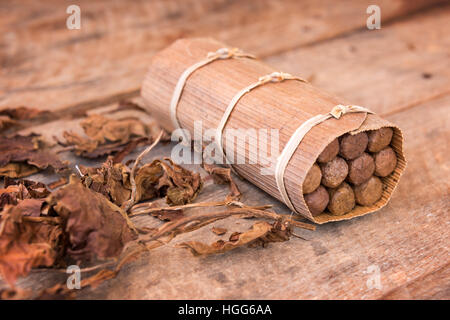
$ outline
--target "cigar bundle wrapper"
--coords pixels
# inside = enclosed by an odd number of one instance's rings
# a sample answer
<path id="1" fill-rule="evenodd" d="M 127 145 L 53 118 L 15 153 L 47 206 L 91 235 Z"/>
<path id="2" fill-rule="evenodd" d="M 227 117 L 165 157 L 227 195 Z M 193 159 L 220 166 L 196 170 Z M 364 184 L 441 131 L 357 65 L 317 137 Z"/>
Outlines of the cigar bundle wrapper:
<path id="1" fill-rule="evenodd" d="M 398 127 L 374 114 L 360 113 L 348 113 L 337 119 L 332 118 L 317 125 L 308 132 L 301 142 L 287 165 L 284 176 L 285 186 L 292 203 L 298 213 L 317 223 L 349 219 L 379 210 L 387 203 L 395 188 L 406 165 L 402 147 L 403 139 L 401 131 Z M 336 138 L 346 133 L 354 134 L 383 127 L 392 127 L 394 132 L 391 145 L 397 156 L 397 166 L 392 174 L 382 179 L 384 187 L 381 199 L 371 206 L 357 206 L 350 212 L 340 217 L 325 213 L 313 217 L 306 204 L 303 196 L 302 185 L 306 175 L 326 146 Z M 267 129 L 269 133 L 271 129 L 279 129 L 279 148 L 280 152 L 299 125 L 316 115 L 329 113 L 337 104 L 347 104 L 346 102 L 307 83 L 293 80 L 286 80 L 279 83 L 269 83 L 259 87 L 244 95 L 235 106 L 224 129 L 223 144 L 226 152 L 226 129 Z M 217 127 L 229 103 L 240 90 L 255 82 L 262 76 L 270 74 L 276 70 L 257 59 L 234 58 L 215 61 L 195 71 L 187 80 L 177 107 L 177 117 L 181 127 L 188 130 L 193 138 L 194 121 L 202 121 L 203 130 Z M 147 75 L 144 81 L 141 92 L 150 113 L 157 118 L 166 130 L 171 131 L 175 129 L 171 121 L 170 106 L 171 99 L 178 80 L 185 70 L 196 63 L 205 59 L 208 53 L 229 46 L 211 39 L 181 39 L 152 57 Z M 239 175 L 281 201 L 283 200 L 277 187 L 274 175 L 261 174 L 261 169 L 268 167 L 267 162 L 275 162 L 274 156 L 261 160 L 259 152 L 258 164 L 249 163 L 256 142 L 246 139 L 245 150 L 235 147 L 234 160 L 238 155 L 245 156 L 245 164 L 234 164 L 233 167 Z M 269 136 L 267 149 L 269 154 L 271 149 Z"/>

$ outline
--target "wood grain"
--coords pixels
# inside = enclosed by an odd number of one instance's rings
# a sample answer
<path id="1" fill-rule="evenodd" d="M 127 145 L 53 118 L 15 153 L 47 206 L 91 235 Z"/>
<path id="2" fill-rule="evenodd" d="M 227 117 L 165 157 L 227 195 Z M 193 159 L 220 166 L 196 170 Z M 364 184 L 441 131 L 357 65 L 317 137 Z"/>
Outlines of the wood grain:
<path id="1" fill-rule="evenodd" d="M 283 200 L 275 179 L 276 160 L 290 138 L 300 125 L 315 116 L 328 113 L 338 104 L 343 103 L 341 99 L 331 95 L 307 83 L 294 80 L 287 80 L 279 83 L 268 83 L 253 90 L 241 98 L 228 118 L 222 137 L 223 149 L 238 174 L 279 200 Z M 284 174 L 284 184 L 290 200 L 296 212 L 317 223 L 323 223 L 348 219 L 376 211 L 387 203 L 399 180 L 405 166 L 405 159 L 403 155 L 401 130 L 395 126 L 393 144 L 398 160 L 394 173 L 382 181 L 385 186 L 381 199 L 371 206 L 357 206 L 349 212 L 340 215 L 325 212 L 319 216 L 313 216 L 304 201 L 302 186 L 306 175 L 319 155 L 330 142 L 349 131 L 376 129 L 394 125 L 376 116 L 363 113 L 350 113 L 339 119 L 329 119 L 315 126 L 306 134 L 288 162 Z M 177 107 L 177 117 L 181 128 L 189 130 L 191 138 L 196 130 L 200 130 L 203 138 L 206 132 L 216 129 L 229 103 L 237 93 L 264 76 L 276 71 L 258 60 L 245 58 L 237 58 L 213 62 L 195 71 L 187 80 Z M 148 111 L 156 117 L 167 130 L 176 129 L 170 120 L 171 104 L 172 95 L 179 79 L 185 70 L 194 64 L 205 59 L 209 52 L 213 52 L 228 45 L 210 39 L 197 38 L 179 40 L 153 57 L 149 64 L 149 70 L 143 83 L 141 93 Z M 276 143 L 278 148 L 272 153 L 273 140 L 271 130 L 277 130 Z M 261 143 L 260 129 L 266 130 L 270 136 Z M 214 145 L 209 141 L 204 141 L 205 149 Z M 195 122 L 200 122 L 203 128 L 195 129 Z M 206 151 L 206 158 L 211 156 Z"/>
<path id="2" fill-rule="evenodd" d="M 2 1 L 0 8 L 0 106 L 28 105 L 59 112 L 60 117 L 65 114 L 116 101 L 125 96 L 136 95 L 148 66 L 148 59 L 156 52 L 181 37 L 211 36 L 260 55 L 265 56 L 335 37 L 364 27 L 367 19 L 366 8 L 371 2 L 367 0 L 356 0 L 337 6 L 333 0 L 314 1 L 314 5 L 307 2 L 294 0 L 276 1 L 175 0 L 133 1 L 97 1 L 83 0 L 77 2 L 81 9 L 82 26 L 80 30 L 67 30 L 66 25 L 66 2 L 54 0 L 44 1 Z M 441 1 L 380 0 L 376 3 L 381 7 L 383 23 L 430 6 Z"/>
<path id="3" fill-rule="evenodd" d="M 255 249 L 243 248 L 221 255 L 202 258 L 193 257 L 189 252 L 172 247 L 176 243 L 189 239 L 211 242 L 218 239 L 209 228 L 176 238 L 173 243 L 152 252 L 126 267 L 117 278 L 102 285 L 97 290 L 81 292 L 80 298 L 151 299 L 259 299 L 331 299 L 438 298 L 448 299 L 448 289 L 450 285 L 448 274 L 450 234 L 448 230 L 450 203 L 450 183 L 448 179 L 450 168 L 449 152 L 450 122 L 448 116 L 450 99 L 449 95 L 390 116 L 389 120 L 398 123 L 404 129 L 407 155 L 410 160 L 405 174 L 390 203 L 378 213 L 348 221 L 319 226 L 315 232 L 296 230 L 306 241 L 295 238 L 288 242 L 272 244 L 267 248 Z M 250 204 L 273 203 L 275 211 L 288 213 L 282 204 L 250 184 L 237 180 L 244 197 L 243 201 Z M 45 274 L 40 272 L 18 282 L 20 286 L 38 288 L 65 280 L 59 272 Z M 209 182 L 197 201 L 221 200 L 229 193 L 227 187 L 214 185 Z M 253 221 L 228 219 L 215 224 L 230 231 L 245 231 Z M 76 126 L 76 122 L 57 121 L 51 126 L 45 123 L 33 131 L 48 132 L 50 128 L 56 132 Z M 367 287 L 367 282 L 372 273 L 368 272 L 370 265 L 380 269 L 381 290 Z M 170 154 L 171 144 L 160 146 L 149 154 L 145 161 Z M 155 226 L 161 224 L 156 218 L 139 216 L 132 219 L 140 226 Z M 66 159 L 78 164 L 97 165 L 101 162 L 86 161 L 68 154 Z M 48 182 L 56 179 L 46 174 L 40 174 L 39 178 Z M 199 166 L 190 166 L 197 171 Z"/>
<path id="4" fill-rule="evenodd" d="M 450 5 L 418 15 L 411 19 L 406 19 L 375 31 L 366 30 L 351 35 L 293 51 L 267 58 L 266 62 L 286 72 L 302 76 L 310 81 L 314 85 L 345 98 L 351 103 L 364 106 L 380 114 L 387 114 L 395 112 L 450 92 L 450 36 L 447 31 L 450 27 Z"/>
<path id="5" fill-rule="evenodd" d="M 84 297 L 133 298 L 219 298 L 261 298 L 296 299 L 307 298 L 370 299 L 383 298 L 383 294 L 411 282 L 448 265 L 450 236 L 448 230 L 450 203 L 448 178 L 450 167 L 449 153 L 450 119 L 445 116 L 449 113 L 450 95 L 390 116 L 391 121 L 398 123 L 405 129 L 406 152 L 410 161 L 402 181 L 389 204 L 378 213 L 348 221 L 319 226 L 316 232 L 302 232 L 308 241 L 294 239 L 290 242 L 271 245 L 266 249 L 242 249 L 222 255 L 198 259 L 183 250 L 178 251 L 170 245 L 149 254 L 147 259 L 131 266 L 116 279 L 103 286 L 103 290 L 95 291 Z M 434 284 L 434 292 L 447 298 L 450 281 L 447 273 L 441 273 Z M 372 265 L 380 269 L 381 290 L 366 286 L 370 276 L 368 269 Z M 193 237 L 206 241 L 213 241 L 210 230 L 203 230 L 176 239 L 175 243 Z M 249 186 L 244 195 L 261 203 L 269 200 L 253 186 Z M 252 222 L 236 224 L 236 220 L 229 220 L 218 225 L 229 230 L 244 229 Z"/>
<path id="6" fill-rule="evenodd" d="M 355 17 L 366 10 L 367 1 L 353 1 L 341 7 L 330 1 L 314 1 L 314 5 L 273 2 L 274 13 L 267 1 L 246 5 L 242 11 L 235 10 L 242 1 L 205 1 L 194 7 L 192 1 L 108 2 L 79 1 L 85 16 L 85 28 L 79 32 L 65 30 L 65 3 L 60 1 L 13 1 L 0 1 L 0 106 L 28 105 L 60 110 L 59 116 L 108 104 L 121 98 L 135 95 L 147 68 L 147 60 L 153 53 L 179 37 L 210 35 L 265 56 L 273 55 L 266 60 L 279 69 L 310 77 L 313 84 L 377 111 L 389 114 L 389 120 L 399 124 L 405 131 L 408 168 L 389 205 L 378 213 L 347 222 L 321 226 L 315 233 L 296 231 L 310 241 L 295 240 L 274 244 L 265 249 L 242 249 L 223 255 L 199 259 L 170 244 L 127 266 L 117 279 L 107 282 L 94 291 L 82 291 L 80 298 L 178 298 L 287 298 L 397 299 L 401 298 L 450 299 L 449 256 L 450 166 L 448 154 L 450 150 L 448 76 L 448 7 L 408 17 L 393 24 L 384 23 L 386 17 L 395 18 L 428 6 L 435 1 L 378 1 L 382 6 L 382 30 L 363 31 L 366 15 L 355 23 Z M 67 280 L 67 275 L 58 272 L 35 272 L 19 282 L 19 286 L 37 289 Z M 248 204 L 273 203 L 277 212 L 287 212 L 283 205 L 248 183 L 237 181 Z M 32 129 L 52 136 L 52 130 L 59 132 L 77 127 L 78 119 L 68 123 L 64 120 L 51 122 Z M 229 192 L 226 188 L 208 183 L 199 200 L 221 199 Z M 368 266 L 379 266 L 381 273 L 381 290 L 367 288 Z M 229 219 L 216 224 L 229 230 L 245 230 L 252 222 Z M 208 229 L 175 240 L 195 239 L 211 242 L 218 238 Z M 170 154 L 171 144 L 156 148 L 145 160 Z M 74 164 L 99 165 L 101 161 L 90 161 L 64 154 Z M 135 223 L 157 226 L 158 220 L 148 217 L 135 217 Z M 58 179 L 47 171 L 32 178 L 49 182 Z M 278 53 L 301 46 L 293 55 Z"/>

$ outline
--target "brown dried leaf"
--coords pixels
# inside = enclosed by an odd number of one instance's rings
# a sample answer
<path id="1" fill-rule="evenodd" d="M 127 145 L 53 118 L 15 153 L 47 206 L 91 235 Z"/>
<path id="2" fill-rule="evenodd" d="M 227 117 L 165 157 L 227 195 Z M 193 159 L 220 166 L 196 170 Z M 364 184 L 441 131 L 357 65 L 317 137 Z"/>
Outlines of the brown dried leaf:
<path id="1" fill-rule="evenodd" d="M 63 177 L 61 177 L 61 178 L 52 182 L 48 184 L 48 187 L 51 189 L 55 189 L 64 185 L 68 183 L 68 182 L 67 178 Z"/>
<path id="2" fill-rule="evenodd" d="M 46 200 L 52 208 L 63 220 L 63 226 L 64 232 L 68 234 L 69 247 L 67 251 L 69 255 L 76 259 L 89 260 L 96 258 L 104 259 L 110 257 L 115 257 L 120 254 L 124 245 L 135 238 L 135 236 L 129 227 L 126 215 L 121 209 L 109 201 L 102 195 L 87 188 L 77 179 L 72 177 L 69 184 L 52 193 Z"/>
<path id="3" fill-rule="evenodd" d="M 1 211 L 6 204 L 15 205 L 22 200 L 29 199 L 41 199 L 46 197 L 50 193 L 46 187 L 45 184 L 28 180 L 21 180 L 15 181 L 6 177 L 5 180 L 3 189 L 0 189 L 0 209 Z"/>
<path id="4" fill-rule="evenodd" d="M 22 106 L 14 108 L 8 108 L 0 110 L 0 132 L 4 131 L 12 127 L 17 127 L 24 126 L 22 122 L 35 119 L 40 119 L 49 118 L 50 112 Z"/>
<path id="5" fill-rule="evenodd" d="M 33 221 L 25 220 L 25 216 L 34 216 L 38 215 L 36 204 L 42 204 L 42 200 L 28 199 L 22 201 L 16 206 L 6 206 L 2 212 L 0 221 L 1 225 L 0 246 L 0 271 L 5 280 L 13 287 L 18 277 L 27 275 L 32 268 L 42 266 L 51 267 L 62 253 L 63 248 L 60 244 L 63 239 L 61 226 L 43 221 Z"/>
<path id="6" fill-rule="evenodd" d="M 19 123 L 16 121 L 7 116 L 0 116 L 0 132 L 2 132 L 12 127 L 17 126 L 18 126 Z"/>
<path id="7" fill-rule="evenodd" d="M 83 120 L 80 124 L 84 131 L 87 137 L 83 137 L 73 132 L 64 132 L 63 135 L 66 141 L 60 144 L 67 146 L 74 146 L 76 155 L 88 158 L 94 158 L 119 152 L 119 159 L 129 153 L 140 144 L 149 142 L 155 139 L 157 135 L 161 130 L 158 124 L 154 121 L 144 124 L 140 119 L 134 118 L 111 119 L 98 114 L 94 114 Z M 117 158 L 114 162 L 120 162 Z"/>
<path id="8" fill-rule="evenodd" d="M 161 208 L 160 210 L 155 211 L 151 212 L 151 215 L 163 221 L 174 221 L 180 219 L 184 217 L 184 214 L 182 210 L 173 210 Z"/>
<path id="9" fill-rule="evenodd" d="M 202 185 L 200 175 L 175 164 L 169 158 L 164 161 L 160 160 L 156 160 L 141 167 L 136 171 L 135 181 L 136 185 L 136 202 L 148 200 L 158 197 L 162 197 L 166 196 L 167 203 L 171 205 L 179 205 L 188 203 L 195 199 L 201 189 Z M 114 203 L 121 207 L 131 196 L 130 170 L 121 163 L 113 163 L 112 160 L 108 160 L 99 168 L 93 168 L 79 167 L 83 175 L 82 180 L 84 185 L 91 189 L 104 195 Z"/>
<path id="10" fill-rule="evenodd" d="M 30 198 L 43 198 L 47 197 L 50 193 L 50 192 L 47 187 L 44 183 L 25 179 L 14 180 L 7 177 L 5 177 L 4 182 L 4 187 L 16 186 L 25 188 L 24 189 L 24 193 L 26 191 L 29 195 Z M 20 199 L 25 199 L 26 197 L 25 196 Z"/>
<path id="11" fill-rule="evenodd" d="M 80 167 L 80 169 L 83 174 L 82 181 L 84 185 L 94 191 L 102 194 L 115 204 L 120 206 L 130 198 L 131 194 L 131 186 L 129 180 L 129 171 L 127 167 L 120 163 L 113 164 L 113 162 L 109 159 L 99 168 L 94 168 Z"/>
<path id="12" fill-rule="evenodd" d="M 50 112 L 46 110 L 39 110 L 39 109 L 22 106 L 18 107 L 12 108 L 8 108 L 0 110 L 0 116 L 6 116 L 14 120 L 29 120 L 38 118 L 42 118 L 50 116 Z"/>
<path id="13" fill-rule="evenodd" d="M 213 177 L 215 184 L 228 184 L 230 188 L 230 193 L 227 197 L 227 200 L 237 200 L 240 198 L 241 194 L 236 184 L 232 178 L 231 173 L 231 169 L 222 167 L 215 166 L 204 163 L 203 168 Z"/>
<path id="14" fill-rule="evenodd" d="M 181 205 L 192 202 L 197 196 L 201 190 L 203 184 L 199 173 L 195 173 L 176 164 L 170 158 L 164 158 L 166 162 L 160 161 L 159 163 L 164 170 L 164 174 L 159 181 L 158 185 L 158 189 L 167 187 L 166 196 L 166 200 L 169 205 Z"/>
<path id="15" fill-rule="evenodd" d="M 46 169 L 47 167 L 51 167 L 57 171 L 67 168 L 67 164 L 60 161 L 56 155 L 48 150 L 41 142 L 38 135 L 32 134 L 26 136 L 16 135 L 8 138 L 4 137 L 0 137 L 0 175 L 7 176 L 13 178 L 26 176 L 36 172 L 40 169 Z"/>
<path id="16" fill-rule="evenodd" d="M 239 247 L 246 245 L 250 247 L 261 246 L 265 247 L 270 242 L 288 241 L 291 234 L 291 229 L 290 225 L 277 221 L 272 224 L 264 221 L 260 221 L 255 223 L 249 231 L 241 233 L 236 232 L 231 235 L 228 241 L 219 240 L 209 245 L 196 241 L 190 241 L 179 244 L 178 247 L 187 248 L 196 256 L 203 255 L 207 255 L 227 252 Z"/>

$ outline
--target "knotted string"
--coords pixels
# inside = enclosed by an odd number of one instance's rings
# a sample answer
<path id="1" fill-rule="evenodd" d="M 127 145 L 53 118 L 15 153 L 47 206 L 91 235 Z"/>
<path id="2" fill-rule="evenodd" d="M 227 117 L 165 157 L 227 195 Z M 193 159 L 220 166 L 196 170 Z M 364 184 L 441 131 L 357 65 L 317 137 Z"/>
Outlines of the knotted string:
<path id="1" fill-rule="evenodd" d="M 336 105 L 329 113 L 315 116 L 303 123 L 298 127 L 285 146 L 277 159 L 275 170 L 275 178 L 277 186 L 284 203 L 294 212 L 296 211 L 287 193 L 284 181 L 284 174 L 287 166 L 295 151 L 307 133 L 315 126 L 331 118 L 341 119 L 339 118 L 348 113 L 354 113 L 359 112 L 374 113 L 364 107 L 348 105 Z M 254 60 L 255 56 L 245 53 L 237 48 L 230 49 L 226 48 L 222 48 L 214 52 L 208 52 L 206 59 L 198 62 L 186 69 L 180 77 L 177 83 L 173 93 L 170 105 L 170 114 L 173 125 L 176 129 L 181 129 L 177 115 L 177 107 L 183 90 L 187 80 L 192 73 L 198 69 L 214 61 L 235 58 L 250 58 Z M 237 103 L 243 96 L 259 86 L 269 83 L 277 83 L 286 80 L 295 80 L 303 82 L 308 82 L 300 77 L 293 76 L 287 73 L 279 72 L 274 72 L 270 74 L 260 77 L 258 81 L 248 86 L 237 93 L 233 98 L 227 107 L 216 130 L 215 141 L 218 146 L 221 153 L 229 161 L 223 149 L 222 136 L 224 128 L 233 110 Z M 182 133 L 185 142 L 187 140 L 182 131 Z"/>
<path id="2" fill-rule="evenodd" d="M 295 80 L 303 82 L 308 82 L 300 77 L 293 76 L 287 73 L 281 72 L 273 72 L 273 73 L 260 77 L 258 81 L 246 87 L 237 93 L 232 99 L 226 109 L 217 127 L 215 135 L 215 141 L 218 147 L 218 149 L 226 159 L 228 163 L 230 162 L 228 158 L 223 149 L 222 137 L 224 128 L 233 110 L 238 102 L 244 95 L 248 93 L 252 90 L 258 87 L 268 83 L 276 83 L 281 82 L 285 80 Z"/>
<path id="3" fill-rule="evenodd" d="M 204 60 L 198 62 L 186 69 L 180 77 L 178 81 L 174 90 L 170 104 L 170 112 L 171 120 L 175 129 L 181 129 L 178 119 L 177 114 L 177 107 L 183 90 L 187 80 L 192 73 L 198 69 L 211 63 L 217 60 L 223 60 L 233 58 L 250 58 L 254 60 L 255 56 L 245 53 L 237 48 L 221 48 L 214 52 L 209 52 Z M 183 133 L 182 132 L 183 138 L 186 138 Z"/>
<path id="4" fill-rule="evenodd" d="M 284 180 L 285 170 L 294 153 L 306 134 L 315 126 L 331 118 L 339 119 L 344 115 L 348 113 L 356 113 L 358 112 L 373 113 L 373 112 L 361 106 L 343 105 L 337 105 L 328 113 L 315 116 L 306 121 L 299 126 L 290 138 L 277 159 L 275 170 L 275 178 L 277 186 L 284 203 L 293 211 L 296 212 L 296 211 L 287 193 Z"/>

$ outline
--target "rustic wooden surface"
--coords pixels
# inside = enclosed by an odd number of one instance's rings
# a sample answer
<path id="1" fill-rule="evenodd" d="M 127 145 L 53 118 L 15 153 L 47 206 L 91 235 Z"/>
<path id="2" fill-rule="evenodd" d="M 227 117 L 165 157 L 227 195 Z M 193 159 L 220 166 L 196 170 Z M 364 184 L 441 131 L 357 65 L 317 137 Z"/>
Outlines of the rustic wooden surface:
<path id="1" fill-rule="evenodd" d="M 54 0 L 41 3 L 30 1 L 5 1 L 0 3 L 0 106 L 27 105 L 54 111 L 53 120 L 22 130 L 38 132 L 50 138 L 69 128 L 75 130 L 80 119 L 67 119 L 82 110 L 105 112 L 123 97 L 137 97 L 149 58 L 154 52 L 182 36 L 211 36 L 259 55 L 276 68 L 308 78 L 312 83 L 353 103 L 366 106 L 400 126 L 405 134 L 405 147 L 408 167 L 389 204 L 379 212 L 349 221 L 322 225 L 314 232 L 297 230 L 307 241 L 295 238 L 288 242 L 271 244 L 268 248 L 255 249 L 241 248 L 225 254 L 203 258 L 193 257 L 189 252 L 173 247 L 177 242 L 193 238 L 210 242 L 218 238 L 208 227 L 180 237 L 127 266 L 118 276 L 92 291 L 81 291 L 79 298 L 134 298 L 138 299 L 215 298 L 309 299 L 332 298 L 354 299 L 450 298 L 449 250 L 450 172 L 450 33 L 450 7 L 429 1 L 379 1 L 382 14 L 382 29 L 372 31 L 365 29 L 366 9 L 370 1 L 353 1 L 338 6 L 332 1 L 305 2 L 301 1 L 139 1 L 131 2 L 79 1 L 82 13 L 82 28 L 78 31 L 65 29 L 66 3 Z M 272 203 L 278 212 L 287 212 L 286 207 L 248 183 L 239 180 L 244 202 L 252 204 Z M 66 275 L 56 272 L 35 272 L 18 282 L 20 286 L 37 288 L 64 281 Z M 223 198 L 229 191 L 225 188 L 208 183 L 198 201 Z M 245 230 L 252 222 L 230 219 L 216 223 L 230 231 Z M 367 286 L 371 268 L 380 269 L 381 289 Z M 148 155 L 147 160 L 170 154 L 171 144 L 160 146 Z M 75 164 L 95 165 L 101 163 L 83 160 L 66 153 L 62 156 Z M 149 217 L 133 218 L 137 224 L 154 225 L 160 223 Z M 38 173 L 34 178 L 49 182 L 57 179 L 53 173 Z M 138 111 L 126 111 L 127 116 Z"/>

